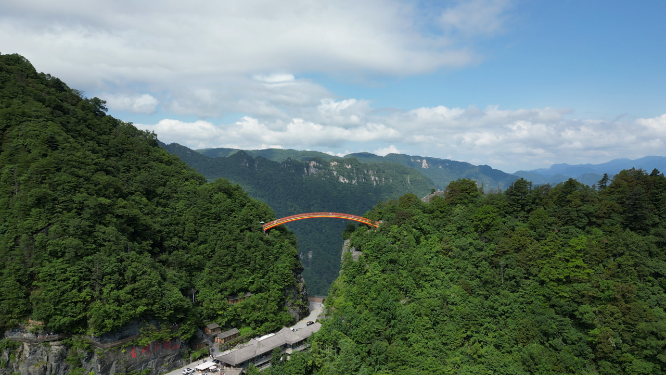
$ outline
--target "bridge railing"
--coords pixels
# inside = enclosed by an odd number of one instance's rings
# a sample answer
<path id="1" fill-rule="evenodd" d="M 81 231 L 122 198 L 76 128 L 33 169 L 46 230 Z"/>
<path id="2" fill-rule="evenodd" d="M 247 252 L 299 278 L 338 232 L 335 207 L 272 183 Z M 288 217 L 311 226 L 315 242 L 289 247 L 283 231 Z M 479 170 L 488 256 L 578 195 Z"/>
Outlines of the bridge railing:
<path id="1" fill-rule="evenodd" d="M 264 231 L 288 222 L 304 219 L 321 217 L 330 218 L 338 218 L 356 221 L 359 222 L 376 227 L 378 227 L 378 223 L 374 222 L 369 219 L 360 216 L 342 213 L 330 212 L 315 212 L 313 213 L 306 213 L 288 216 L 264 224 L 263 227 Z"/>

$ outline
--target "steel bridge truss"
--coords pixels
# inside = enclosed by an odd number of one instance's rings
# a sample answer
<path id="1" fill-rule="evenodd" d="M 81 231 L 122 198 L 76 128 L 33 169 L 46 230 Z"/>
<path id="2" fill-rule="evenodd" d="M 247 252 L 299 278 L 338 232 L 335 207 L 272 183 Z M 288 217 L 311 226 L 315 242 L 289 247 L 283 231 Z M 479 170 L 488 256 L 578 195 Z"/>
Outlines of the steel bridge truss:
<path id="1" fill-rule="evenodd" d="M 374 222 L 369 219 L 359 216 L 348 214 L 343 213 L 325 212 L 317 212 L 313 213 L 306 213 L 289 216 L 282 218 L 266 223 L 262 225 L 264 232 L 275 227 L 289 222 L 306 219 L 315 218 L 336 218 L 349 220 L 363 223 L 370 226 L 377 227 L 379 226 L 379 222 Z"/>

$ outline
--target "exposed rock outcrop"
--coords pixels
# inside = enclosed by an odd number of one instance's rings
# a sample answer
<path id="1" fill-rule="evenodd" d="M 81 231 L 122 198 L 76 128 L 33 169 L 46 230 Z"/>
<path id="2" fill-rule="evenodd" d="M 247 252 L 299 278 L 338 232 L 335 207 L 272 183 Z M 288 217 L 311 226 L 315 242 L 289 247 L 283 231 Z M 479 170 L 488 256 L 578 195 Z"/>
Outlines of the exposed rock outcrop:
<path id="1" fill-rule="evenodd" d="M 104 350 L 96 348 L 91 345 L 83 345 L 67 346 L 61 341 L 56 341 L 36 343 L 22 342 L 12 347 L 4 349 L 0 354 L 0 374 L 5 375 L 20 373 L 26 375 L 63 375 L 78 372 L 84 374 L 94 373 L 100 375 L 107 374 L 111 375 L 118 374 L 141 373 L 146 370 L 150 370 L 145 374 L 156 375 L 184 366 L 187 361 L 183 358 L 188 349 L 185 345 L 177 339 L 171 341 L 161 342 L 154 342 L 143 347 L 136 346 L 116 347 Z"/>
<path id="2" fill-rule="evenodd" d="M 443 197 L 445 193 L 444 191 L 437 191 L 428 195 L 427 195 L 421 199 L 423 202 L 428 203 L 430 202 L 430 200 L 437 196 L 439 196 Z"/>
<path id="3" fill-rule="evenodd" d="M 346 240 L 345 240 L 343 245 L 341 259 L 343 259 L 346 252 L 350 252 L 353 260 L 358 262 L 359 256 L 363 254 L 361 251 L 357 251 L 352 245 L 350 248 L 350 240 L 348 239 Z"/>
<path id="4" fill-rule="evenodd" d="M 296 285 L 285 290 L 286 306 L 290 314 L 298 321 L 309 315 L 308 298 L 307 287 L 306 289 L 305 281 L 300 273 L 294 275 L 298 281 Z"/>

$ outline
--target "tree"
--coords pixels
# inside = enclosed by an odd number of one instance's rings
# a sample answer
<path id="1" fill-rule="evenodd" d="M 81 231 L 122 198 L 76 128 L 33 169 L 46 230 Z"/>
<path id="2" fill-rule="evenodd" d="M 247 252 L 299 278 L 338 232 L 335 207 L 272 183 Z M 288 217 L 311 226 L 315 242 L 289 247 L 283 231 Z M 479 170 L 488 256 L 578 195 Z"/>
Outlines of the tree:
<path id="1" fill-rule="evenodd" d="M 604 173 L 602 179 L 599 180 L 597 184 L 598 189 L 600 190 L 604 190 L 607 186 L 610 179 L 607 173 Z"/>
<path id="2" fill-rule="evenodd" d="M 277 347 L 273 349 L 271 357 L 270 363 L 272 367 L 276 367 L 282 364 L 282 347 Z"/>
<path id="3" fill-rule="evenodd" d="M 525 217 L 528 210 L 528 197 L 532 189 L 532 182 L 529 182 L 523 178 L 520 178 L 515 181 L 506 189 L 505 194 L 507 198 L 508 208 L 508 212 L 521 217 Z"/>
<path id="4" fill-rule="evenodd" d="M 451 205 L 465 204 L 465 205 L 473 202 L 483 194 L 476 182 L 470 179 L 465 178 L 450 182 L 445 189 L 444 194 L 446 202 Z"/>

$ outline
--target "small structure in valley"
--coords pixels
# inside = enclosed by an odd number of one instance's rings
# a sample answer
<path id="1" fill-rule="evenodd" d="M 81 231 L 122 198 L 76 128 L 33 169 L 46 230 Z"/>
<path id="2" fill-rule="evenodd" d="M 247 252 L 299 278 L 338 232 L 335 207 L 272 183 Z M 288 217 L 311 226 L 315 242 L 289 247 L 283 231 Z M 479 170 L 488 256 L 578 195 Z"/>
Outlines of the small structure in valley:
<path id="1" fill-rule="evenodd" d="M 217 334 L 221 332 L 221 329 L 219 325 L 215 323 L 210 323 L 212 324 L 208 324 L 204 329 L 206 334 L 213 335 Z"/>
<path id="2" fill-rule="evenodd" d="M 223 344 L 227 342 L 231 341 L 239 337 L 239 330 L 235 328 L 234 328 L 227 331 L 220 333 L 218 333 L 215 337 L 215 343 L 218 343 Z"/>
<path id="3" fill-rule="evenodd" d="M 211 367 L 215 367 L 216 364 L 213 362 L 204 362 L 204 363 L 199 365 L 195 367 L 195 370 L 199 371 L 200 373 L 203 372 L 207 372 Z"/>
<path id="4" fill-rule="evenodd" d="M 321 323 L 315 323 L 303 328 L 293 331 L 289 328 L 285 327 L 277 333 L 266 335 L 257 339 L 250 340 L 247 344 L 240 348 L 228 352 L 217 357 L 225 366 L 239 368 L 246 368 L 252 363 L 255 367 L 261 368 L 269 364 L 271 359 L 272 353 L 275 348 L 282 348 L 282 354 L 290 355 L 293 351 L 303 351 L 306 347 L 305 342 L 313 333 L 318 331 L 321 327 Z"/>

